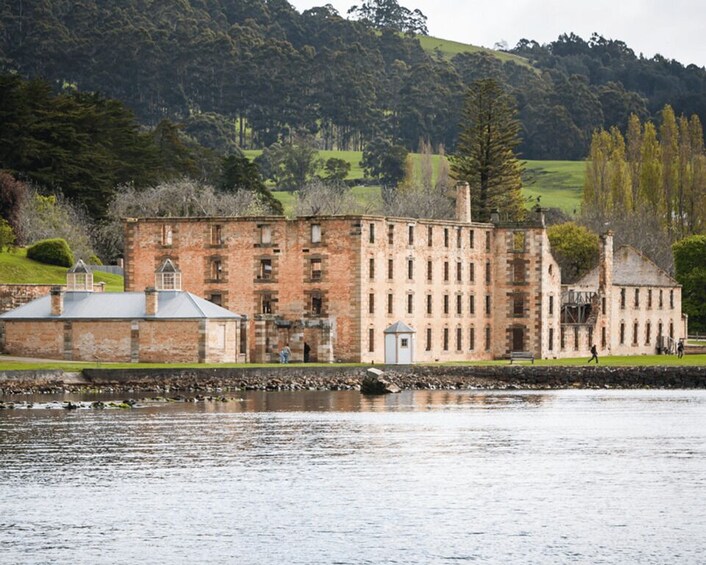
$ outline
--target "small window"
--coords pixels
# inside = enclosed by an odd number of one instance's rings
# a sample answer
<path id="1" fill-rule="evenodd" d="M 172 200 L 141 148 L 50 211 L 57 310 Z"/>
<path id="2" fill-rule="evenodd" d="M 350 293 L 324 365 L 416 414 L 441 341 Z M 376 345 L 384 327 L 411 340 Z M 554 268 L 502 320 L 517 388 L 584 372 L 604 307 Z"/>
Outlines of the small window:
<path id="1" fill-rule="evenodd" d="M 554 328 L 549 328 L 548 341 L 548 350 L 552 351 L 553 350 L 554 340 Z"/>
<path id="2" fill-rule="evenodd" d="M 173 229 L 170 224 L 166 224 L 162 226 L 162 246 L 171 246 L 173 243 Z"/>
<path id="3" fill-rule="evenodd" d="M 486 295 L 485 300 L 485 312 L 488 317 L 491 313 L 491 297 L 490 295 Z"/>
<path id="4" fill-rule="evenodd" d="M 449 314 L 449 296 L 450 295 L 446 294 L 443 297 L 443 313 L 445 314 Z"/>
<path id="5" fill-rule="evenodd" d="M 525 252 L 526 237 L 526 233 L 523 231 L 517 231 L 513 233 L 512 251 L 516 252 Z"/>
<path id="6" fill-rule="evenodd" d="M 652 293 L 652 289 L 648 289 L 647 300 L 647 308 L 650 309 L 652 308 L 653 302 L 652 298 L 653 294 Z"/>
<path id="7" fill-rule="evenodd" d="M 369 278 L 374 281 L 375 275 L 375 259 L 370 257 L 369 262 Z"/>
<path id="8" fill-rule="evenodd" d="M 314 243 L 320 243 L 321 241 L 321 236 L 322 234 L 321 229 L 321 225 L 319 224 L 312 224 L 311 227 L 311 242 Z"/>
<path id="9" fill-rule="evenodd" d="M 486 250 L 488 253 L 491 249 L 491 233 L 489 232 L 485 232 L 486 245 L 485 243 Z"/>
<path id="10" fill-rule="evenodd" d="M 601 346 L 604 350 L 607 346 L 607 336 L 606 327 L 602 325 L 601 330 Z"/>
<path id="11" fill-rule="evenodd" d="M 368 339 L 369 340 L 368 347 L 368 351 L 370 352 L 374 352 L 375 348 L 374 349 L 375 341 L 375 333 L 374 328 L 369 328 L 369 332 Z"/>
<path id="12" fill-rule="evenodd" d="M 273 313 L 273 298 L 271 294 L 267 293 L 261 296 L 261 313 L 265 314 L 269 314 Z"/>
<path id="13" fill-rule="evenodd" d="M 373 293 L 369 293 L 369 312 L 370 314 L 374 314 L 375 310 L 375 297 Z"/>
<path id="14" fill-rule="evenodd" d="M 457 326 L 456 331 L 456 349 L 457 351 L 461 351 L 463 347 L 462 334 L 462 328 Z"/>
<path id="15" fill-rule="evenodd" d="M 485 349 L 486 351 L 490 351 L 491 347 L 491 328 L 489 325 L 485 330 Z"/>
<path id="16" fill-rule="evenodd" d="M 470 295 L 469 300 L 469 311 L 471 315 L 475 315 L 475 295 Z"/>
<path id="17" fill-rule="evenodd" d="M 663 290 L 660 289 L 659 294 L 659 308 L 662 309 L 663 307 Z"/>
<path id="18" fill-rule="evenodd" d="M 394 225 L 390 224 L 389 223 L 387 232 L 388 238 L 388 244 L 392 245 L 394 242 Z"/>
<path id="19" fill-rule="evenodd" d="M 427 260 L 427 281 L 432 281 L 433 277 L 433 264 L 431 260 Z"/>
<path id="20" fill-rule="evenodd" d="M 221 293 L 211 293 L 208 298 L 209 301 L 216 305 L 221 306 L 223 305 L 223 297 Z"/>
<path id="21" fill-rule="evenodd" d="M 431 351 L 432 339 L 432 329 L 427 327 L 426 332 L 426 339 L 425 350 L 427 351 Z"/>
<path id="22" fill-rule="evenodd" d="M 407 278 L 411 281 L 414 277 L 414 263 L 412 259 L 407 260 L 408 265 L 408 269 Z"/>
<path id="23" fill-rule="evenodd" d="M 432 247 L 433 243 L 433 228 L 432 226 L 428 226 L 427 231 L 427 243 L 429 247 Z"/>
<path id="24" fill-rule="evenodd" d="M 448 351 L 449 347 L 449 328 L 444 328 L 443 333 L 443 349 L 444 351 Z"/>
<path id="25" fill-rule="evenodd" d="M 211 260 L 211 279 L 215 281 L 221 281 L 223 277 L 223 269 L 221 260 L 217 259 Z"/>
<path id="26" fill-rule="evenodd" d="M 409 339 L 407 338 L 401 338 L 400 341 L 400 347 L 403 348 L 408 348 L 409 346 Z"/>
<path id="27" fill-rule="evenodd" d="M 456 238 L 457 248 L 460 249 L 462 248 L 462 232 L 461 228 L 457 228 L 456 231 Z"/>
<path id="28" fill-rule="evenodd" d="M 632 344 L 634 345 L 638 345 L 639 325 L 636 321 L 633 325 L 633 337 Z"/>
<path id="29" fill-rule="evenodd" d="M 525 261 L 521 259 L 517 259 L 513 261 L 513 281 L 516 283 L 524 283 L 526 280 L 526 268 Z"/>
<path id="30" fill-rule="evenodd" d="M 260 225 L 260 243 L 264 245 L 268 245 L 272 243 L 272 233 L 270 225 Z"/>
<path id="31" fill-rule="evenodd" d="M 670 308 L 673 309 L 674 307 L 674 290 L 670 290 Z"/>
<path id="32" fill-rule="evenodd" d="M 322 277 L 322 260 L 319 258 L 312 258 L 311 261 L 311 272 L 310 270 L 312 280 L 320 280 Z"/>
<path id="33" fill-rule="evenodd" d="M 320 315 L 323 310 L 323 301 L 321 293 L 312 293 L 311 298 L 311 313 L 315 315 Z"/>
<path id="34" fill-rule="evenodd" d="M 601 299 L 601 314 L 604 315 L 606 314 L 607 301 L 605 296 L 604 295 Z"/>
<path id="35" fill-rule="evenodd" d="M 469 245 L 472 250 L 474 247 L 474 230 L 470 230 L 469 239 Z"/>
<path id="36" fill-rule="evenodd" d="M 549 296 L 549 314 L 552 315 L 554 310 L 554 296 Z"/>
<path id="37" fill-rule="evenodd" d="M 259 275 L 260 279 L 271 279 L 273 270 L 272 269 L 272 259 L 260 259 L 260 271 Z"/>
<path id="38" fill-rule="evenodd" d="M 621 322 L 620 327 L 620 343 L 622 346 L 625 342 L 625 324 Z"/>
<path id="39" fill-rule="evenodd" d="M 408 294 L 407 297 L 407 313 L 412 315 L 413 311 L 413 294 Z"/>
<path id="40" fill-rule="evenodd" d="M 513 300 L 513 317 L 524 317 L 525 300 L 523 295 L 514 295 Z"/>
<path id="41" fill-rule="evenodd" d="M 579 328 L 575 326 L 574 329 L 574 350 L 578 351 L 579 349 Z"/>
<path id="42" fill-rule="evenodd" d="M 475 282 L 475 266 L 473 262 L 469 262 L 469 279 L 471 283 Z"/>
<path id="43" fill-rule="evenodd" d="M 634 293 L 634 307 L 639 309 L 640 305 L 640 289 L 635 288 Z"/>
<path id="44" fill-rule="evenodd" d="M 462 295 L 458 294 L 457 296 L 456 294 L 456 314 L 458 315 L 462 315 L 462 309 L 463 311 L 462 302 L 463 299 Z"/>
<path id="45" fill-rule="evenodd" d="M 448 248 L 449 246 L 449 230 L 448 228 L 444 228 L 444 247 Z"/>
<path id="46" fill-rule="evenodd" d="M 620 293 L 620 307 L 621 309 L 625 309 L 626 303 L 626 290 L 625 288 L 621 288 Z"/>
<path id="47" fill-rule="evenodd" d="M 393 314 L 393 295 L 392 293 L 388 293 L 387 298 L 387 313 L 389 314 Z"/>
<path id="48" fill-rule="evenodd" d="M 646 345 L 650 345 L 651 341 L 651 323 L 649 320 L 647 323 L 646 321 L 645 339 L 645 343 Z"/>
<path id="49" fill-rule="evenodd" d="M 560 329 L 560 349 L 563 350 L 565 349 L 565 329 L 566 328 L 562 327 Z"/>
<path id="50" fill-rule="evenodd" d="M 426 298 L 426 308 L 427 314 L 432 314 L 432 295 L 427 293 Z"/>
<path id="51" fill-rule="evenodd" d="M 486 284 L 490 284 L 491 282 L 491 264 L 490 262 L 486 262 L 485 269 L 485 278 Z"/>
<path id="52" fill-rule="evenodd" d="M 393 261 L 392 259 L 388 259 L 388 279 L 391 280 L 394 278 L 394 266 Z"/>
<path id="53" fill-rule="evenodd" d="M 458 282 L 462 282 L 462 263 L 461 261 L 457 261 L 456 266 L 456 281 Z"/>
<path id="54" fill-rule="evenodd" d="M 469 350 L 473 351 L 475 348 L 475 329 L 476 328 L 472 327 L 469 330 Z"/>
<path id="55" fill-rule="evenodd" d="M 414 244 L 414 226 L 409 224 L 408 229 L 408 245 L 410 245 L 410 246 Z"/>
<path id="56" fill-rule="evenodd" d="M 450 262 L 446 261 L 444 263 L 444 280 L 445 282 L 449 281 L 449 263 Z"/>
<path id="57" fill-rule="evenodd" d="M 375 224 L 371 223 L 370 225 L 369 223 L 369 242 L 371 243 L 375 243 Z"/>
<path id="58" fill-rule="evenodd" d="M 211 226 L 211 244 L 215 246 L 222 245 L 223 243 L 222 225 L 216 224 Z"/>

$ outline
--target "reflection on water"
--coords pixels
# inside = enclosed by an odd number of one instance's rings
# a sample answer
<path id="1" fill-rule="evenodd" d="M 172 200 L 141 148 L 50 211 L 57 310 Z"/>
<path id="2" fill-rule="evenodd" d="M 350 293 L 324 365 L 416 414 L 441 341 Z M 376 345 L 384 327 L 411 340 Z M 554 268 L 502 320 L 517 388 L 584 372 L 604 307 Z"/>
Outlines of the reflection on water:
<path id="1" fill-rule="evenodd" d="M 700 391 L 593 391 L 521 392 L 417 391 L 381 397 L 364 397 L 354 392 L 240 392 L 228 402 L 153 402 L 143 398 L 134 410 L 5 410 L 0 413 L 0 562 L 15 563 L 440 563 L 464 561 L 534 563 L 596 562 L 613 563 L 701 563 L 706 517 L 701 501 L 706 483 L 706 394 Z"/>

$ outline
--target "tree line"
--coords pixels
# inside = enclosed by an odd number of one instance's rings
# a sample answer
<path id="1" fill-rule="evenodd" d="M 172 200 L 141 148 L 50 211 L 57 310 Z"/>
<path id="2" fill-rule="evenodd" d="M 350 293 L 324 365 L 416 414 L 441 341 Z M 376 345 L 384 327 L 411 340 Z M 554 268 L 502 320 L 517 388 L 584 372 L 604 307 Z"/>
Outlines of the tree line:
<path id="1" fill-rule="evenodd" d="M 580 159 L 586 156 L 594 128 L 624 127 L 631 112 L 643 119 L 653 117 L 667 101 L 678 112 L 706 117 L 706 70 L 656 56 L 650 59 L 636 54 L 622 42 L 593 35 L 588 41 L 571 34 L 546 45 L 523 39 L 511 52 L 525 58 L 527 63 L 504 61 L 484 52 L 458 54 L 451 58 L 423 50 L 415 34 L 426 33 L 426 19 L 421 12 L 408 10 L 393 0 L 367 0 L 342 16 L 328 4 L 299 13 L 285 0 L 208 0 L 173 2 L 82 0 L 40 0 L 0 3 L 0 69 L 49 80 L 56 92 L 69 87 L 84 92 L 98 92 L 126 103 L 143 125 L 155 126 L 165 118 L 180 125 L 204 145 L 222 151 L 226 145 L 260 149 L 302 135 L 313 135 L 320 149 L 361 149 L 378 138 L 416 151 L 421 140 L 453 153 L 458 139 L 465 91 L 475 81 L 487 78 L 498 80 L 517 102 L 521 139 L 518 150 L 525 159 Z"/>

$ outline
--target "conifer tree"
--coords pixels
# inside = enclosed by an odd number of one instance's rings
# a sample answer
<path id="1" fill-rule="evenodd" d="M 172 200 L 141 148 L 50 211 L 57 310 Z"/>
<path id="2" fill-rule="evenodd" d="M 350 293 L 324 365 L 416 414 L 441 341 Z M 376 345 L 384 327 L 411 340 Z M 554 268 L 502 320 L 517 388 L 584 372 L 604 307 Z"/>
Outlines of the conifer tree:
<path id="1" fill-rule="evenodd" d="M 509 219 L 520 219 L 523 214 L 521 191 L 522 163 L 518 160 L 515 150 L 519 143 L 520 124 L 516 118 L 515 102 L 502 88 L 498 82 L 492 79 L 483 79 L 472 84 L 467 95 L 462 116 L 461 129 L 456 152 L 451 158 L 451 168 L 453 176 L 470 184 L 472 195 L 472 207 L 474 219 L 487 222 L 492 211 L 498 209 Z"/>

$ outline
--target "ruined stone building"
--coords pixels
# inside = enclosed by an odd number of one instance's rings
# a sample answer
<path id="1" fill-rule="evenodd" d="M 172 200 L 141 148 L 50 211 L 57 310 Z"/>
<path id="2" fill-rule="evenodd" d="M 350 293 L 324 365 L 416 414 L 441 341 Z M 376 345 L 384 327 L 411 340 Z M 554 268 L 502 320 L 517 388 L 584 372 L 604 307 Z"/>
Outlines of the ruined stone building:
<path id="1" fill-rule="evenodd" d="M 459 185 L 455 220 L 434 220 L 358 215 L 287 218 L 281 216 L 190 218 L 142 218 L 126 220 L 125 281 L 127 291 L 139 291 L 152 283 L 155 269 L 168 259 L 180 270 L 184 288 L 206 300 L 248 317 L 248 349 L 251 361 L 277 361 L 279 350 L 288 343 L 294 361 L 330 362 L 339 361 L 384 362 L 385 329 L 399 321 L 414 329 L 414 362 L 461 361 L 503 358 L 513 351 L 531 351 L 538 357 L 586 356 L 591 343 L 596 343 L 601 354 L 651 354 L 669 336 L 674 340 L 687 335 L 681 312 L 681 292 L 676 282 L 636 251 L 624 247 L 613 256 L 611 235 L 604 237 L 600 267 L 573 287 L 562 287 L 560 270 L 552 255 L 541 211 L 533 212 L 529 221 L 521 224 L 502 223 L 496 216 L 490 223 L 471 222 L 470 193 L 467 185 Z"/>
<path id="2" fill-rule="evenodd" d="M 241 328 L 242 317 L 181 289 L 181 277 L 171 261 L 163 261 L 152 275 L 149 287 L 142 292 L 112 293 L 94 292 L 92 272 L 80 261 L 68 272 L 66 288 L 55 286 L 50 293 L 0 315 L 0 351 L 11 355 L 80 361 L 123 362 L 204 362 L 208 363 L 243 362 L 247 360 L 246 334 Z"/>

